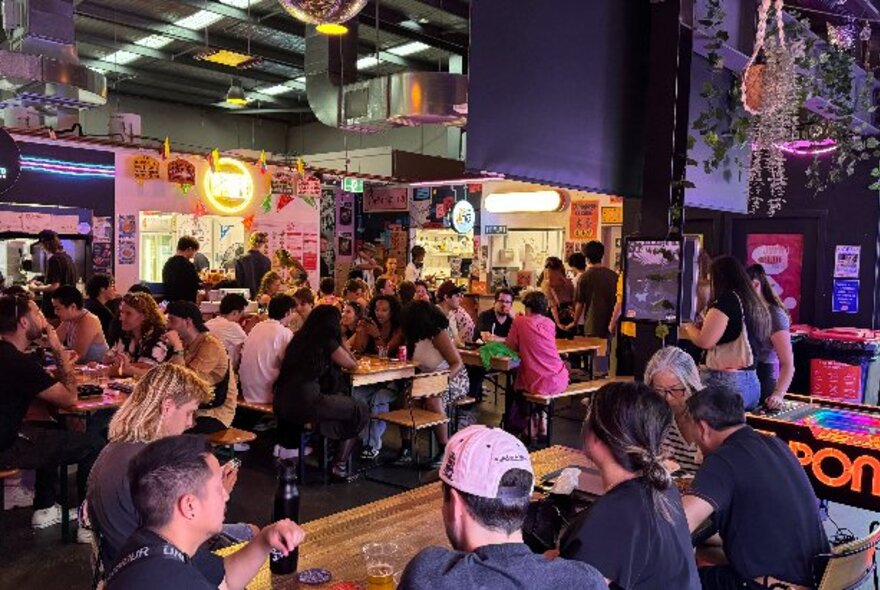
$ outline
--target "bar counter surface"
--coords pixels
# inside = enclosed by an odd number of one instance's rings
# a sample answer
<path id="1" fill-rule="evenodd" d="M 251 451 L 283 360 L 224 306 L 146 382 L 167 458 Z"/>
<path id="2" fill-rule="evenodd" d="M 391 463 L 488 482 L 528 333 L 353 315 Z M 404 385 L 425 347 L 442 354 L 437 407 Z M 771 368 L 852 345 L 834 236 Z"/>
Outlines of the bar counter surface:
<path id="1" fill-rule="evenodd" d="M 361 551 L 363 545 L 373 542 L 395 542 L 401 547 L 400 570 L 422 549 L 431 546 L 450 547 L 441 514 L 442 500 L 441 482 L 436 482 L 385 499 L 309 522 L 302 525 L 308 536 L 299 549 L 298 571 L 314 568 L 328 569 L 334 578 L 328 583 L 308 587 L 317 590 L 328 589 L 341 580 L 355 582 L 365 587 L 366 570 Z M 537 483 L 546 475 L 570 465 L 585 465 L 587 460 L 581 451 L 563 446 L 554 446 L 530 454 Z M 296 580 L 296 575 L 271 577 L 267 562 L 249 586 L 249 590 L 289 589 L 304 588 Z M 238 549 L 236 545 L 218 553 L 226 555 Z"/>

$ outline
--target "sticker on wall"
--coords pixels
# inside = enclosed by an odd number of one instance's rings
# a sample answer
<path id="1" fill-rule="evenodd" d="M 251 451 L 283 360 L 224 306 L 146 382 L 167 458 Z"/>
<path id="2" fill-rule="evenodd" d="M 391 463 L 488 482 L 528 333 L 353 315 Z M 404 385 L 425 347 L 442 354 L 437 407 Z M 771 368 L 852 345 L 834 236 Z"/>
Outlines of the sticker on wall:
<path id="1" fill-rule="evenodd" d="M 135 263 L 136 255 L 136 245 L 134 239 L 119 239 L 118 262 L 119 265 L 131 265 Z"/>
<path id="2" fill-rule="evenodd" d="M 837 245 L 835 251 L 835 261 L 834 278 L 859 278 L 860 257 L 861 247 L 857 245 Z"/>
<path id="3" fill-rule="evenodd" d="M 196 179 L 196 170 L 194 164 L 182 158 L 178 158 L 170 162 L 167 167 L 167 176 L 168 182 L 178 184 L 185 195 L 195 185 Z"/>
<path id="4" fill-rule="evenodd" d="M 119 238 L 120 240 L 134 237 L 137 230 L 137 223 L 135 215 L 118 215 L 118 224 Z"/>
<path id="5" fill-rule="evenodd" d="M 133 172 L 133 176 L 139 185 L 148 180 L 155 180 L 160 178 L 159 169 L 160 171 L 160 162 L 154 157 L 146 155 L 140 155 L 133 158 L 132 162 Z"/>

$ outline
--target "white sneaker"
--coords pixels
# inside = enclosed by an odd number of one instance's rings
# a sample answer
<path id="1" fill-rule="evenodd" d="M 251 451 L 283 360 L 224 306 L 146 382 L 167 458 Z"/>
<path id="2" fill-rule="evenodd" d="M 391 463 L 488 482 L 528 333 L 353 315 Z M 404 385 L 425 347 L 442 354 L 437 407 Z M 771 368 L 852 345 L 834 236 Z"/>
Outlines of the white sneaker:
<path id="1" fill-rule="evenodd" d="M 81 526 L 77 528 L 76 539 L 76 543 L 81 544 L 91 545 L 94 540 L 94 536 L 92 531 Z"/>
<path id="2" fill-rule="evenodd" d="M 32 527 L 35 529 L 42 529 L 59 524 L 62 520 L 61 504 L 56 504 L 49 508 L 35 510 L 32 517 Z M 69 509 L 69 517 L 72 522 L 77 520 L 77 509 Z"/>
<path id="3" fill-rule="evenodd" d="M 249 450 L 250 450 L 250 445 L 246 443 L 235 443 L 233 446 L 234 451 L 237 452 L 245 452 Z"/>
<path id="4" fill-rule="evenodd" d="M 18 508 L 30 507 L 33 505 L 34 497 L 34 493 L 33 491 L 21 486 L 9 486 L 5 489 L 4 502 L 4 509 L 7 510 Z"/>
<path id="5" fill-rule="evenodd" d="M 295 459 L 299 457 L 299 453 L 298 449 L 290 449 L 283 447 L 279 445 L 275 445 L 273 452 L 273 456 L 282 459 Z M 305 446 L 305 456 L 312 454 L 313 450 L 310 446 Z"/>

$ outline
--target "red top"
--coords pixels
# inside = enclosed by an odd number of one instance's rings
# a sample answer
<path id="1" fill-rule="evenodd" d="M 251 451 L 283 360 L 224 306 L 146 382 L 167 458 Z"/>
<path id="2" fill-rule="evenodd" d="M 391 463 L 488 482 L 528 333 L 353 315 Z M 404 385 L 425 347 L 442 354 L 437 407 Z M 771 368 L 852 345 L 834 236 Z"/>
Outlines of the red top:
<path id="1" fill-rule="evenodd" d="M 521 359 L 516 378 L 515 387 L 533 394 L 550 394 L 561 393 L 567 388 L 569 381 L 569 373 L 558 352 L 555 339 L 556 329 L 555 323 L 549 318 L 539 315 L 515 317 L 505 342 L 507 346 L 518 353 Z"/>

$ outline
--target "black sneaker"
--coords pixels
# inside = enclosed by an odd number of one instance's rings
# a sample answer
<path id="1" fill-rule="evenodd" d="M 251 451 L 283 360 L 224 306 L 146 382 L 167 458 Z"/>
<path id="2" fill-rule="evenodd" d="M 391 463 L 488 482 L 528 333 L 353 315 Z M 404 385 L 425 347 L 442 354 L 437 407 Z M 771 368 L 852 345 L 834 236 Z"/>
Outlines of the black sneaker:
<path id="1" fill-rule="evenodd" d="M 360 455 L 362 460 L 375 460 L 379 454 L 379 450 L 375 449 L 371 447 L 367 446 L 368 447 L 364 447 Z"/>
<path id="2" fill-rule="evenodd" d="M 410 449 L 403 449 L 398 456 L 398 458 L 392 463 L 396 466 L 410 466 L 413 462 L 413 458 Z"/>

